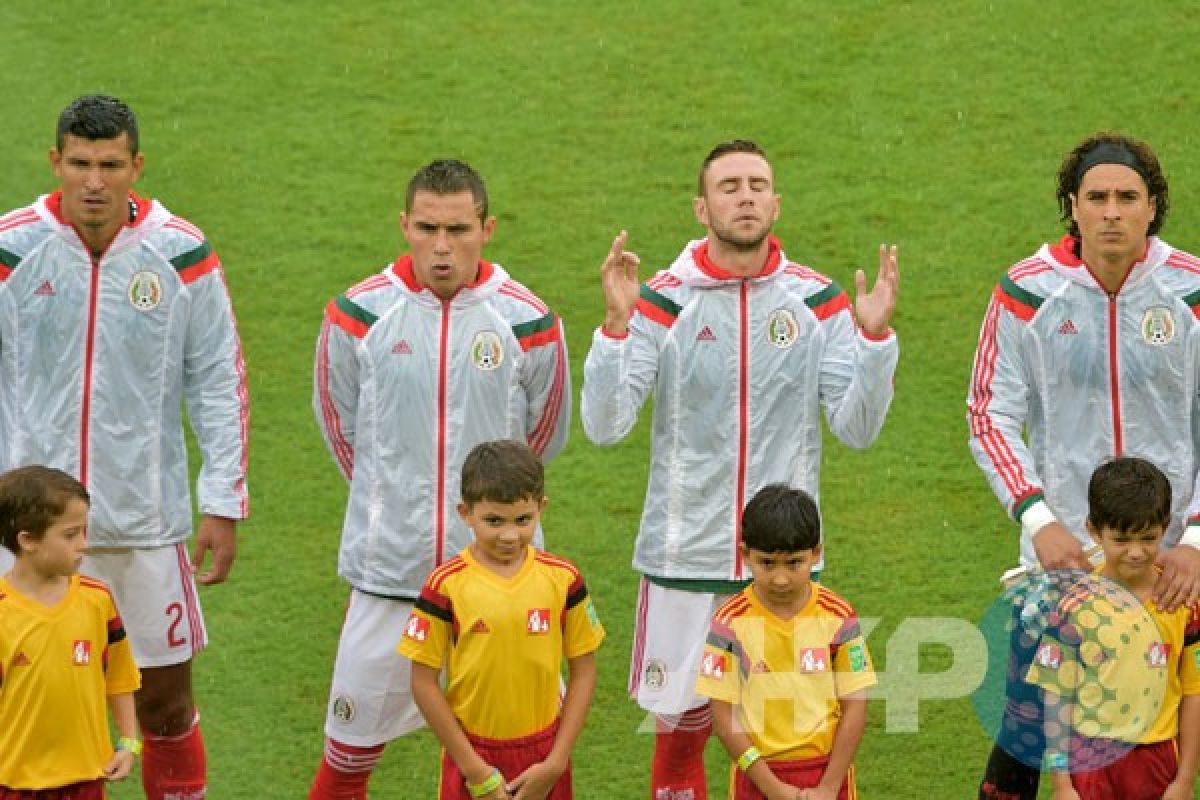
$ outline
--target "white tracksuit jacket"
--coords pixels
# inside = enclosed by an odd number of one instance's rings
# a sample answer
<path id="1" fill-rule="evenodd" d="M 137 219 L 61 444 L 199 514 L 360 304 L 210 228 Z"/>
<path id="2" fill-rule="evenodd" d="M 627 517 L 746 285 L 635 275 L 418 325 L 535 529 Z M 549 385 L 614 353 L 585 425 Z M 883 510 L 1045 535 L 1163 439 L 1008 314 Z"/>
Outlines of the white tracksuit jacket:
<path id="1" fill-rule="evenodd" d="M 570 377 L 561 321 L 535 295 L 496 265 L 481 261 L 479 277 L 446 303 L 414 278 L 411 257 L 406 256 L 329 302 L 316 347 L 313 407 L 326 444 L 350 487 L 339 558 L 339 574 L 360 591 L 392 597 L 416 599 L 429 572 L 469 544 L 472 536 L 458 514 L 461 463 L 477 443 L 497 439 L 523 439 L 547 461 L 561 450 L 567 439 L 571 407 Z"/>
<path id="2" fill-rule="evenodd" d="M 247 458 L 248 402 L 243 356 L 220 261 L 200 231 L 155 201 L 130 196 L 130 221 L 95 261 L 73 227 L 61 215 L 61 194 L 56 192 L 0 218 L 0 470 L 35 463 L 61 468 L 79 478 L 90 491 L 89 544 L 93 546 L 157 547 L 185 540 L 192 528 L 192 510 L 182 413 L 184 402 L 204 459 L 196 488 L 200 512 L 237 519 L 247 517 Z"/>
<path id="3" fill-rule="evenodd" d="M 1174 514 L 1166 541 L 1178 541 L 1187 518 L 1197 524 L 1195 484 L 1200 443 L 1200 260 L 1151 236 L 1145 258 L 1134 266 L 1118 292 L 1110 297 L 1075 254 L 1071 238 L 1042 246 L 1034 255 L 1012 267 L 993 292 L 980 334 L 967 401 L 971 451 L 998 498 L 1023 527 L 1019 556 L 1024 567 L 1038 564 L 1030 536 L 1044 523 L 1057 519 L 1083 543 L 1090 542 L 1085 526 L 1088 482 L 1095 466 L 1116 455 L 1142 456 L 1166 472 L 1172 485 Z M 1200 542 L 1200 528 L 1191 527 L 1186 543 Z"/>
<path id="4" fill-rule="evenodd" d="M 773 238 L 767 264 L 761 274 L 746 280 L 723 271 L 708 260 L 706 240 L 691 241 L 672 265 L 645 283 L 626 338 L 614 339 L 598 328 L 585 364 L 581 414 L 585 431 L 596 444 L 611 444 L 623 438 L 633 427 L 638 411 L 652 390 L 655 394 L 650 473 L 633 566 L 645 574 L 668 579 L 737 580 L 749 577 L 738 553 L 741 509 L 761 486 L 783 482 L 818 495 L 821 452 L 820 408 L 824 408 L 831 430 L 843 442 L 855 448 L 867 448 L 878 435 L 890 406 L 898 347 L 894 334 L 873 342 L 856 332 L 847 295 L 824 275 L 788 261 Z"/>

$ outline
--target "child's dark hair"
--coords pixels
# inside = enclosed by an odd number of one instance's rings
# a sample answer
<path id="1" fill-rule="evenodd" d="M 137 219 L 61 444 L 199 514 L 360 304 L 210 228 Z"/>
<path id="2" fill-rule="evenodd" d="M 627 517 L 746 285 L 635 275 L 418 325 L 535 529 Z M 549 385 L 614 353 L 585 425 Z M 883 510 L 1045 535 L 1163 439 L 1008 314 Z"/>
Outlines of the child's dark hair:
<path id="1" fill-rule="evenodd" d="M 544 495 L 544 470 L 540 459 L 525 443 L 512 440 L 499 440 L 478 444 L 468 455 L 463 464 L 461 482 L 461 501 L 469 506 L 482 501 L 501 503 L 512 503 L 525 499 L 541 501 Z"/>
<path id="2" fill-rule="evenodd" d="M 0 476 L 0 544 L 16 554 L 20 552 L 17 536 L 21 532 L 26 532 L 35 538 L 41 538 L 49 527 L 65 512 L 69 499 L 74 497 L 90 504 L 90 497 L 85 487 L 69 474 L 57 469 L 36 465 L 31 465 L 14 469 Z"/>
<path id="3" fill-rule="evenodd" d="M 1171 514 L 1172 492 L 1169 481 L 1160 469 L 1147 460 L 1134 457 L 1119 457 L 1101 464 L 1092 474 L 1088 488 L 1088 519 L 1096 529 L 1108 529 L 1124 533 L 1133 533 L 1143 531 L 1154 525 L 1168 526 Z"/>
<path id="4" fill-rule="evenodd" d="M 771 484 L 759 490 L 744 509 L 742 517 L 742 540 L 746 547 L 765 553 L 796 552 L 815 549 L 820 543 L 820 519 L 816 504 L 805 491 L 780 484 Z"/>

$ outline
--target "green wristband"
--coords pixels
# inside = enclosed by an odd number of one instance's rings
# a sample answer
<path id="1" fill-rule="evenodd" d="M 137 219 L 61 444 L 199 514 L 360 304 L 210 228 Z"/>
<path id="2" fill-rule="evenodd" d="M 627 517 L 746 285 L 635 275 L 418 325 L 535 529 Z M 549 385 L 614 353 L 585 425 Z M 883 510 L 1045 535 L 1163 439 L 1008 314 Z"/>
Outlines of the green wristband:
<path id="1" fill-rule="evenodd" d="M 761 758 L 761 753 L 755 746 L 749 746 L 737 759 L 738 766 L 744 773 L 756 762 Z"/>
<path id="2" fill-rule="evenodd" d="M 118 741 L 115 749 L 119 751 L 123 750 L 129 752 L 136 757 L 141 754 L 143 747 L 142 741 L 129 737 L 120 737 Z"/>
<path id="3" fill-rule="evenodd" d="M 467 784 L 467 788 L 470 795 L 474 798 L 480 798 L 485 797 L 493 792 L 500 787 L 503 782 L 503 777 L 499 769 L 494 769 L 491 775 L 483 781 L 477 784 Z"/>

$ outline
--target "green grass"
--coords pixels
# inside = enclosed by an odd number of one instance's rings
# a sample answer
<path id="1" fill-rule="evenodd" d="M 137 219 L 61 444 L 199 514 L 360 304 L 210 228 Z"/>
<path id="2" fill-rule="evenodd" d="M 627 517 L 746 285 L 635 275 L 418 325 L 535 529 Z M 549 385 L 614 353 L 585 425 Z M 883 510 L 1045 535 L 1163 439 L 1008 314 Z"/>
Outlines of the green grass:
<path id="1" fill-rule="evenodd" d="M 1005 267 L 1059 233 L 1052 178 L 1063 153 L 1092 130 L 1118 126 L 1155 144 L 1173 183 L 1174 216 L 1163 233 L 1171 243 L 1196 252 L 1200 191 L 1193 59 L 1200 21 L 1184 3 L 926 2 L 741 2 L 437 3 L 197 2 L 53 4 L 11 0 L 0 10 L 5 36 L 0 96 L 7 98 L 0 207 L 13 208 L 54 187 L 45 159 L 57 112 L 80 92 L 102 90 L 126 98 L 140 114 L 148 166 L 141 188 L 203 227 L 223 257 L 244 336 L 252 393 L 252 510 L 231 581 L 202 594 L 214 645 L 197 663 L 197 685 L 210 749 L 212 798 L 302 798 L 318 760 L 329 673 L 347 591 L 334 572 L 345 489 L 320 441 L 309 406 L 312 347 L 325 300 L 392 259 L 402 244 L 395 220 L 408 176 L 434 156 L 459 155 L 476 165 L 488 181 L 499 226 L 487 253 L 543 296 L 565 319 L 577 391 L 591 330 L 603 315 L 597 267 L 615 231 L 627 227 L 648 271 L 668 262 L 698 229 L 689 209 L 698 162 L 716 141 L 738 135 L 758 139 L 772 156 L 785 206 L 777 230 L 789 255 L 851 286 L 854 268 L 871 265 L 878 241 L 900 244 L 903 298 L 895 322 L 903 347 L 894 406 L 879 442 L 864 454 L 828 443 L 822 492 L 829 536 L 828 583 L 881 623 L 869 641 L 882 662 L 891 633 L 905 618 L 940 615 L 975 621 L 996 595 L 996 576 L 1016 559 L 1016 530 L 993 500 L 967 451 L 963 401 L 977 331 L 989 291 Z M 571 444 L 549 471 L 548 542 L 582 565 L 609 631 L 593 711 L 576 754 L 577 795 L 587 799 L 644 797 L 652 738 L 635 733 L 641 716 L 624 693 L 637 576 L 628 567 L 645 482 L 648 429 L 643 421 L 627 441 L 609 450 L 593 447 L 575 424 Z M 965 698 L 924 704 L 918 733 L 887 733 L 879 700 L 857 762 L 864 797 L 971 797 L 989 744 Z M 376 798 L 429 797 L 435 782 L 435 742 L 425 733 L 392 744 L 372 784 Z M 725 758 L 714 745 L 709 752 L 715 798 L 725 786 Z M 931 649 L 925 669 L 947 668 L 947 654 Z M 118 800 L 141 796 L 127 784 L 112 794 Z"/>

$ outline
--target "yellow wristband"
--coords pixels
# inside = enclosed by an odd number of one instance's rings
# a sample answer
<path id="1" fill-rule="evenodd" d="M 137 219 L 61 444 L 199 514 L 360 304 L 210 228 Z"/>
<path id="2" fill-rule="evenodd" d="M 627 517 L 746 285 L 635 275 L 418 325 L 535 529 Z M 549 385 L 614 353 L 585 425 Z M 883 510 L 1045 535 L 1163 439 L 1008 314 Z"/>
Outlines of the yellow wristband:
<path id="1" fill-rule="evenodd" d="M 499 769 L 494 769 L 491 775 L 483 781 L 477 784 L 467 784 L 467 788 L 470 795 L 474 798 L 480 798 L 485 797 L 493 792 L 500 787 L 503 782 L 503 777 Z"/>
<path id="2" fill-rule="evenodd" d="M 141 754 L 143 747 L 142 741 L 129 737 L 119 737 L 116 747 L 116 751 L 124 750 L 130 752 L 133 756 L 138 756 Z"/>
<path id="3" fill-rule="evenodd" d="M 756 762 L 761 758 L 761 752 L 755 747 L 750 745 L 737 759 L 738 766 L 744 773 Z"/>

